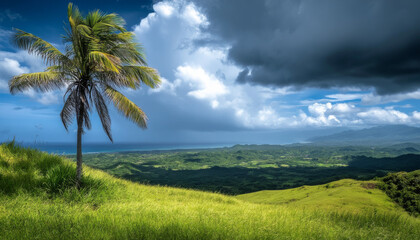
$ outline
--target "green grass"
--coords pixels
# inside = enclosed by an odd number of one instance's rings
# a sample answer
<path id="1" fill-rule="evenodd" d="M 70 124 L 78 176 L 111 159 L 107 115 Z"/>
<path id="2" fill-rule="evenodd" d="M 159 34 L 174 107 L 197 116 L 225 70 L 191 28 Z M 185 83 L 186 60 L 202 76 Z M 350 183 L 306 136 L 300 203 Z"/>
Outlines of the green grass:
<path id="1" fill-rule="evenodd" d="M 266 190 L 236 196 L 238 199 L 254 203 L 273 204 L 294 207 L 311 207 L 315 206 L 320 209 L 355 212 L 377 211 L 378 210 L 383 211 L 404 213 L 404 210 L 393 202 L 384 192 L 376 188 L 378 182 L 374 181 L 358 181 L 350 179 L 341 180 L 322 185 L 312 186 L 303 186 L 298 188 L 283 190 Z"/>
<path id="2" fill-rule="evenodd" d="M 76 190 L 71 179 L 75 167 L 74 163 L 64 159 L 29 149 L 3 144 L 0 149 L 0 239 L 415 239 L 420 233 L 420 220 L 407 214 L 397 207 L 393 207 L 386 195 L 376 191 L 366 196 L 374 196 L 379 199 L 372 207 L 358 211 L 358 204 L 351 208 L 319 208 L 320 200 L 313 199 L 312 204 L 270 204 L 249 202 L 230 196 L 213 193 L 159 186 L 147 186 L 115 178 L 101 171 L 85 167 L 85 176 L 82 190 Z M 344 186 L 336 186 L 337 190 Z M 322 201 L 329 199 L 325 196 Z"/>

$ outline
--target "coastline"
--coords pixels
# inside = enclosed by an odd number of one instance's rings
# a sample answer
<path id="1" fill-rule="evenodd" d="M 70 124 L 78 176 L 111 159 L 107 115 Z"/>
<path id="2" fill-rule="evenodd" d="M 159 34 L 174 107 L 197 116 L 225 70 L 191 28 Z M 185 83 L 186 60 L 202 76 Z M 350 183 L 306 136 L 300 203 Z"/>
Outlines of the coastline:
<path id="1" fill-rule="evenodd" d="M 113 153 L 126 153 L 141 152 L 143 153 L 161 151 L 174 151 L 197 150 L 215 149 L 222 148 L 231 147 L 237 144 L 229 143 L 187 143 L 183 144 L 177 143 L 126 143 L 128 144 L 120 143 L 115 144 L 105 143 L 85 143 L 83 146 L 83 154 Z M 66 156 L 76 154 L 76 145 L 72 143 L 20 143 L 22 146 L 34 148 L 48 153 Z"/>

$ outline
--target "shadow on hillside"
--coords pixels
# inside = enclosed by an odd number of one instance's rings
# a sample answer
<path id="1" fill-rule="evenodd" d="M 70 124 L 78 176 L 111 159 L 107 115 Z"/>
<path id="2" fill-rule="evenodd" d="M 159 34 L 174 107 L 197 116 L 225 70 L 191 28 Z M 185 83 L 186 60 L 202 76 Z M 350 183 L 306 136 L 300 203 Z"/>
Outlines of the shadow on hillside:
<path id="1" fill-rule="evenodd" d="M 406 154 L 397 157 L 391 158 L 392 157 L 384 158 L 375 158 L 363 156 L 359 156 L 353 157 L 352 161 L 350 161 L 349 166 L 350 167 L 366 169 L 371 169 L 376 170 L 378 169 L 392 171 L 412 171 L 420 169 L 420 155 L 412 154 Z"/>
<path id="2" fill-rule="evenodd" d="M 221 192 L 227 194 L 239 194 L 268 189 L 284 189 L 298 187 L 305 185 L 313 185 L 322 184 L 346 178 L 350 178 L 360 180 L 366 180 L 383 176 L 389 172 L 394 171 L 411 171 L 420 168 L 420 155 L 409 154 L 393 158 L 371 158 L 363 156 L 358 156 L 353 158 L 348 167 L 336 167 L 332 168 L 318 167 L 263 168 L 256 169 L 252 168 L 234 167 L 230 168 L 220 167 L 214 167 L 206 169 L 196 170 L 170 170 L 162 168 L 158 168 L 131 163 L 120 162 L 102 169 L 111 173 L 133 181 L 155 185 L 164 185 L 177 187 L 197 189 L 207 191 Z M 118 168 L 119 174 L 116 172 Z"/>
<path id="3" fill-rule="evenodd" d="M 373 158 L 362 156 L 357 156 L 350 162 L 348 167 L 334 167 L 329 168 L 321 167 L 300 167 L 278 168 L 262 168 L 256 169 L 252 168 L 234 167 L 229 168 L 221 167 L 214 167 L 206 169 L 196 170 L 171 170 L 162 168 L 158 168 L 131 163 L 121 162 L 116 163 L 103 169 L 108 172 L 133 181 L 155 185 L 164 185 L 177 187 L 197 189 L 207 191 L 221 192 L 227 194 L 240 194 L 262 190 L 273 189 L 284 189 L 298 187 L 304 185 L 315 185 L 322 184 L 346 178 L 350 178 L 360 180 L 368 180 L 377 177 L 381 177 L 389 172 L 396 171 L 412 171 L 420 168 L 420 155 L 408 154 L 393 158 Z"/>
<path id="4" fill-rule="evenodd" d="M 346 168 L 321 168 L 313 167 L 275 168 L 267 168 L 255 169 L 236 167 L 231 168 L 215 167 L 199 170 L 178 170 L 176 171 L 130 164 L 132 168 L 130 174 L 125 174 L 121 177 L 134 181 L 151 184 L 155 184 L 186 188 L 190 188 L 208 191 L 213 191 L 228 194 L 240 194 L 262 190 L 271 189 L 284 189 L 298 187 L 304 185 L 313 185 L 322 184 L 345 178 L 361 179 L 365 180 L 373 178 L 377 176 L 384 176 L 387 172 L 366 169 Z"/>

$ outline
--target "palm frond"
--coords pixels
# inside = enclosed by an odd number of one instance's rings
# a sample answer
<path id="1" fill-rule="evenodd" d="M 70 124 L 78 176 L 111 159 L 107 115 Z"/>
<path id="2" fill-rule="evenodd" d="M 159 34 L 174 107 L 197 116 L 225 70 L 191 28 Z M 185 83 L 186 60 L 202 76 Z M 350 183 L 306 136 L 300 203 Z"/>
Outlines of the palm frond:
<path id="1" fill-rule="evenodd" d="M 119 73 L 120 63 L 121 63 L 120 59 L 112 55 L 103 52 L 95 51 L 91 51 L 88 56 L 89 62 L 94 66 L 100 67 L 99 68 L 99 70 L 104 71 L 110 71 L 114 72 Z"/>
<path id="2" fill-rule="evenodd" d="M 68 131 L 68 126 L 71 125 L 76 114 L 76 101 L 77 103 L 76 95 L 77 97 L 76 91 L 71 91 L 69 95 L 65 101 L 63 108 L 60 114 L 61 119 L 64 126 L 67 131 Z"/>
<path id="3" fill-rule="evenodd" d="M 123 26 L 126 22 L 118 15 L 113 13 L 111 14 L 105 14 L 98 10 L 96 11 L 91 12 L 86 16 L 84 21 L 86 25 L 90 26 L 95 34 L 99 34 L 104 33 L 108 34 L 112 33 L 116 31 L 120 31 L 122 32 L 126 31 Z"/>
<path id="4" fill-rule="evenodd" d="M 15 29 L 15 33 L 12 37 L 12 40 L 15 45 L 20 48 L 28 51 L 28 53 L 37 55 L 41 57 L 47 64 L 59 64 L 65 61 L 68 61 L 68 58 L 55 47 L 51 44 L 44 40 L 30 33 L 28 33 L 19 29 Z"/>
<path id="5" fill-rule="evenodd" d="M 93 28 L 98 22 L 100 22 L 103 17 L 104 14 L 101 11 L 97 10 L 95 11 L 89 12 L 86 16 L 84 20 L 84 23 L 89 26 Z"/>
<path id="6" fill-rule="evenodd" d="M 76 27 L 79 23 L 83 22 L 83 17 L 78 8 L 72 5 L 74 4 L 70 3 L 69 2 L 67 11 L 68 19 L 69 21 L 72 26 Z"/>
<path id="7" fill-rule="evenodd" d="M 124 116 L 128 118 L 140 127 L 143 128 L 147 128 L 147 117 L 145 113 L 135 104 L 118 91 L 109 86 L 107 86 L 105 90 L 105 93 L 108 98 L 113 102 L 115 106 Z"/>
<path id="8" fill-rule="evenodd" d="M 112 31 L 117 30 L 122 32 L 126 32 L 126 30 L 123 26 L 125 25 L 125 22 L 123 18 L 117 14 L 113 13 L 104 15 L 103 16 L 102 20 L 101 18 L 101 23 L 107 24 L 108 26 L 112 26 Z"/>
<path id="9" fill-rule="evenodd" d="M 113 140 L 111 132 L 111 118 L 110 118 L 108 109 L 105 101 L 101 94 L 96 87 L 95 87 L 92 92 L 94 104 L 101 121 L 102 125 L 102 126 L 104 130 L 111 142 L 113 142 Z"/>
<path id="10" fill-rule="evenodd" d="M 9 82 L 9 89 L 12 94 L 26 90 L 32 88 L 36 90 L 44 92 L 59 89 L 65 86 L 65 80 L 62 73 L 53 71 L 45 71 L 47 72 L 27 73 L 23 74 L 13 77 Z"/>
<path id="11" fill-rule="evenodd" d="M 121 73 L 109 72 L 98 72 L 95 77 L 100 80 L 102 84 L 107 85 L 118 87 L 127 87 L 133 89 L 138 89 L 141 85 L 143 83 L 152 88 L 156 88 L 160 86 L 161 81 L 160 77 L 156 70 L 152 68 L 144 66 L 122 66 L 120 72 Z"/>
<path id="12" fill-rule="evenodd" d="M 83 24 L 83 17 L 77 7 L 73 7 L 73 3 L 69 3 L 68 6 L 68 15 L 69 27 L 66 31 L 68 35 L 64 38 L 65 42 L 70 44 L 72 50 L 71 55 L 73 55 L 73 61 L 78 62 L 80 67 L 81 62 L 82 64 L 83 62 L 83 58 L 86 54 L 85 50 L 86 50 L 83 45 L 83 40 L 81 36 L 84 36 L 79 33 L 79 32 L 77 28 L 79 24 Z"/>
<path id="13" fill-rule="evenodd" d="M 121 31 L 123 32 L 110 36 L 110 37 L 116 41 L 122 43 L 133 43 L 134 41 L 134 33 L 125 31 Z"/>
<path id="14" fill-rule="evenodd" d="M 83 120 L 82 124 L 88 129 L 91 129 L 91 123 L 89 113 L 91 109 L 90 106 L 87 96 L 88 92 L 87 88 L 81 87 L 80 85 L 75 88 L 76 95 L 76 117 L 78 120 L 81 115 Z"/>
<path id="15" fill-rule="evenodd" d="M 127 64 L 132 65 L 147 65 L 146 62 L 145 55 L 144 55 L 142 47 L 138 44 L 133 42 L 129 43 L 120 43 L 115 45 L 111 48 L 107 52 L 121 59 L 121 61 Z"/>
<path id="16" fill-rule="evenodd" d="M 150 67 L 144 66 L 124 66 L 122 69 L 124 73 L 124 75 L 133 80 L 134 81 L 142 82 L 151 88 L 156 88 L 160 86 L 161 82 L 160 76 L 156 69 Z"/>
<path id="17" fill-rule="evenodd" d="M 76 26 L 77 31 L 82 35 L 85 37 L 90 38 L 92 38 L 91 33 L 92 33 L 92 29 L 86 25 L 82 24 L 80 24 Z"/>
<path id="18" fill-rule="evenodd" d="M 89 130 L 91 129 L 91 123 L 89 113 L 89 111 L 85 110 L 83 113 L 83 122 L 85 127 Z"/>
<path id="19" fill-rule="evenodd" d="M 99 22 L 95 24 L 92 29 L 93 29 L 94 33 L 96 34 L 111 33 L 117 31 L 125 31 L 125 29 L 115 24 L 112 24 L 104 22 Z"/>

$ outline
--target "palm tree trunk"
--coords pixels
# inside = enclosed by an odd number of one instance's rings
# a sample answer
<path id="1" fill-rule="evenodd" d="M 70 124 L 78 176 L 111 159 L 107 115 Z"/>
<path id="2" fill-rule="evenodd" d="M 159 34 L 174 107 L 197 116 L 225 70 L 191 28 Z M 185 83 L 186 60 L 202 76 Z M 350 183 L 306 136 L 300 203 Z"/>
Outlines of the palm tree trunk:
<path id="1" fill-rule="evenodd" d="M 77 159 L 76 178 L 76 187 L 79 189 L 81 187 L 81 183 L 83 171 L 82 166 L 82 143 L 83 123 L 83 116 L 82 112 L 84 111 L 80 111 L 80 113 L 78 117 L 77 124 L 78 128 L 77 133 Z"/>

